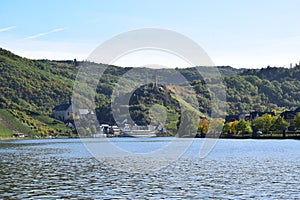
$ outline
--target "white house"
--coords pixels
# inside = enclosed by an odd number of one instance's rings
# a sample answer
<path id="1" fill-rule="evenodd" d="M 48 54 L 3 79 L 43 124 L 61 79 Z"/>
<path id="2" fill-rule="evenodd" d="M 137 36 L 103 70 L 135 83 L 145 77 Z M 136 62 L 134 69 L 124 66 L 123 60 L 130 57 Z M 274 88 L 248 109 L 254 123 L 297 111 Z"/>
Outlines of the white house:
<path id="1" fill-rule="evenodd" d="M 68 103 L 70 104 L 61 104 L 55 107 L 52 111 L 52 113 L 53 117 L 59 120 L 64 121 L 68 120 L 71 116 L 71 114 L 75 114 L 75 116 L 79 116 L 79 118 L 89 117 L 92 115 L 94 115 L 94 112 L 87 109 L 75 109 L 73 110 L 72 104 Z"/>
<path id="2" fill-rule="evenodd" d="M 89 110 L 87 109 L 78 109 L 78 114 L 80 118 L 82 118 L 88 114 L 89 114 Z"/>

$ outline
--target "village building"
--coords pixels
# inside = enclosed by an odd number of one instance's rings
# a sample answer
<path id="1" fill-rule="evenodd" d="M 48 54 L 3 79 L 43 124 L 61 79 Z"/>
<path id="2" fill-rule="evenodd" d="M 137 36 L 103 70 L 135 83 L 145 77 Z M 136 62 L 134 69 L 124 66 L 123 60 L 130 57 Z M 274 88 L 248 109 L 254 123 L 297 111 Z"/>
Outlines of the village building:
<path id="1" fill-rule="evenodd" d="M 227 115 L 229 116 L 225 116 L 225 123 L 224 121 L 225 125 L 227 123 L 233 122 L 239 120 L 239 116 L 237 115 Z"/>
<path id="2" fill-rule="evenodd" d="M 78 109 L 78 114 L 80 118 L 82 118 L 87 115 L 89 114 L 89 110 L 87 109 Z"/>
<path id="3" fill-rule="evenodd" d="M 65 121 L 69 119 L 71 115 L 72 114 L 73 114 L 72 104 L 68 103 L 69 104 L 61 104 L 57 106 L 56 105 L 52 111 L 52 114 L 55 119 L 57 119 L 61 121 Z"/>
<path id="4" fill-rule="evenodd" d="M 286 121 L 290 123 L 290 127 L 289 125 L 288 130 L 294 130 L 294 120 L 298 112 L 299 114 L 300 112 L 300 107 L 295 110 L 293 111 L 288 111 L 282 112 L 280 116 L 282 116 Z"/>
<path id="5" fill-rule="evenodd" d="M 273 112 L 260 112 L 254 111 L 256 112 L 250 112 L 250 121 L 252 121 L 259 117 L 263 116 L 264 114 L 268 114 L 272 116 L 275 116 L 275 113 Z"/>
<path id="6" fill-rule="evenodd" d="M 94 115 L 94 112 L 87 109 L 74 109 L 71 103 L 67 103 L 69 104 L 61 104 L 57 106 L 56 105 L 52 111 L 52 115 L 54 118 L 64 122 L 68 120 L 73 117 L 83 118 L 88 117 L 89 117 L 92 115 Z"/>
<path id="7" fill-rule="evenodd" d="M 258 112 L 254 111 L 256 112 L 244 113 L 236 115 L 229 115 L 225 117 L 225 124 L 231 122 L 236 121 L 240 121 L 238 120 L 244 119 L 246 121 L 252 122 L 254 120 L 259 117 L 260 117 L 265 114 L 270 114 L 271 116 L 275 116 L 275 113 L 273 112 Z"/>

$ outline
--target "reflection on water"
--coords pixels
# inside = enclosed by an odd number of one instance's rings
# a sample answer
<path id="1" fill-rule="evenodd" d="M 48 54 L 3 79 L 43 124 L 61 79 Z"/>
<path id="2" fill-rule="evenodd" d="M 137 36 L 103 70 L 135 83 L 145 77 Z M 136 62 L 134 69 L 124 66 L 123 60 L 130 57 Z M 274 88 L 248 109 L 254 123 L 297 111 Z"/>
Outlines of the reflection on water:
<path id="1" fill-rule="evenodd" d="M 112 167 L 112 163 L 128 161 L 134 162 L 136 157 L 126 157 L 104 158 L 100 161 L 93 158 L 78 139 L 68 139 L 64 140 L 36 140 L 0 141 L 0 199 L 22 199 L 26 198 L 39 199 L 67 199 L 71 198 L 112 199 L 150 199 L 171 198 L 180 199 L 184 198 L 195 199 L 212 198 L 210 199 L 247 198 L 257 198 L 296 199 L 300 198 L 300 175 L 300 150 L 299 141 L 292 140 L 219 140 L 213 151 L 204 159 L 199 158 L 198 149 L 202 142 L 202 138 L 195 140 L 191 147 L 182 157 L 172 164 L 160 170 L 141 173 L 133 173 L 117 170 Z M 125 138 L 119 138 L 120 145 L 131 146 L 136 152 L 141 148 L 149 148 L 148 144 L 168 142 L 168 138 L 129 140 Z M 145 158 L 144 163 L 151 166 L 151 162 Z"/>

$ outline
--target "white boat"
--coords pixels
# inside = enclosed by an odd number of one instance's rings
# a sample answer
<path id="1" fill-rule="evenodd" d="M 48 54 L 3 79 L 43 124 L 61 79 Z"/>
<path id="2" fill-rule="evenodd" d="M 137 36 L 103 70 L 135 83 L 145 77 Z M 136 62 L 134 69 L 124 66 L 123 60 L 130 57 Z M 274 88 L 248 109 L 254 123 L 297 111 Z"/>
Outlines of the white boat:
<path id="1" fill-rule="evenodd" d="M 121 130 L 117 127 L 119 126 L 114 125 L 110 126 L 109 124 L 101 124 L 100 126 L 101 134 L 106 136 L 107 137 L 117 137 L 121 135 Z"/>
<path id="2" fill-rule="evenodd" d="M 120 136 L 121 135 L 121 131 L 118 126 L 114 126 L 116 125 L 112 126 L 111 125 L 111 130 L 115 137 L 116 136 Z"/>
<path id="3" fill-rule="evenodd" d="M 124 137 L 156 137 L 156 132 L 157 132 L 154 126 L 149 125 L 145 126 L 137 126 L 139 125 L 130 126 L 129 124 L 125 124 L 124 127 L 121 128 L 121 136 Z"/>

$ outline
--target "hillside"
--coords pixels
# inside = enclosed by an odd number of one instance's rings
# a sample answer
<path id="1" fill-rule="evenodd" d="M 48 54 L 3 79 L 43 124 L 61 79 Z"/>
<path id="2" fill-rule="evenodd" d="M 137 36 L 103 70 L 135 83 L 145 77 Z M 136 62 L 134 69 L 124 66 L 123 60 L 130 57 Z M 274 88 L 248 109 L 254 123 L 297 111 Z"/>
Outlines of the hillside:
<path id="1" fill-rule="evenodd" d="M 0 49 L 0 69 L 1 73 L 0 78 L 0 87 L 1 89 L 0 104 L 2 108 L 14 108 L 20 110 L 26 110 L 49 113 L 54 105 L 58 103 L 67 101 L 72 91 L 72 86 L 77 70 L 71 61 L 61 62 L 49 61 L 45 60 L 41 61 L 37 61 L 31 60 L 17 56 L 5 50 Z"/>
<path id="2" fill-rule="evenodd" d="M 26 134 L 42 136 L 67 132 L 71 135 L 74 130 L 69 130 L 60 122 L 50 117 L 53 107 L 59 104 L 68 102 L 73 90 L 73 86 L 79 67 L 83 67 L 91 63 L 74 61 L 32 60 L 18 56 L 4 49 L 0 49 L 0 107 L 3 111 L 0 117 L 8 120 L 14 118 L 14 125 L 21 128 Z M 289 69 L 272 67 L 261 69 L 235 69 L 229 66 L 221 66 L 217 67 L 226 88 L 227 100 L 227 114 L 234 114 L 254 111 L 263 111 L 293 109 L 300 106 L 300 91 L 298 87 L 300 83 L 300 65 Z M 170 128 L 175 129 L 174 125 L 180 114 L 177 105 L 195 101 L 199 103 L 199 113 L 208 116 L 212 109 L 219 109 L 210 106 L 211 95 L 218 95 L 208 90 L 207 85 L 218 87 L 217 81 L 214 77 L 210 67 L 196 67 L 183 69 L 174 69 L 186 79 L 178 84 L 182 88 L 175 91 L 177 95 L 186 97 L 185 101 L 166 92 L 155 93 L 164 101 L 170 112 L 174 114 L 169 116 Z M 97 116 L 100 122 L 114 123 L 111 107 L 111 97 L 115 89 L 119 87 L 123 96 L 131 94 L 131 88 L 137 86 L 145 80 L 145 76 L 153 77 L 153 69 L 140 68 L 141 74 L 134 72 L 135 79 L 128 78 L 120 84 L 120 78 L 133 69 L 92 63 L 101 69 L 107 67 L 97 86 L 95 100 Z M 130 105 L 130 113 L 136 120 L 149 121 L 149 109 L 151 105 L 158 104 L 157 97 L 150 95 L 151 91 L 147 90 L 142 86 L 137 91 L 141 96 L 138 102 L 133 99 Z M 162 87 L 173 86 L 178 80 L 171 75 L 175 70 L 163 69 L 155 73 L 162 77 L 171 77 L 167 81 L 168 85 L 161 85 Z M 186 91 L 191 88 L 195 94 L 196 99 Z M 149 79 L 149 83 L 154 83 L 154 79 Z M 199 74 L 199 70 L 204 73 Z"/>
<path id="3" fill-rule="evenodd" d="M 62 122 L 57 122 L 58 126 L 52 127 L 51 123 L 54 123 L 54 119 L 50 118 L 51 122 L 48 125 L 41 120 L 35 119 L 37 116 L 42 115 L 48 117 L 54 105 L 67 101 L 72 91 L 72 86 L 77 70 L 72 61 L 61 62 L 42 60 L 41 61 L 28 59 L 17 56 L 6 50 L 0 48 L 0 89 L 1 93 L 0 100 L 0 108 L 5 110 L 0 111 L 0 117 L 9 122 L 15 127 L 16 131 L 22 132 L 28 135 L 44 136 L 50 133 L 57 134 L 64 132 L 68 132 Z"/>

